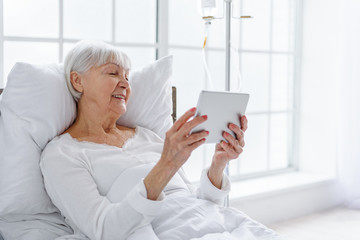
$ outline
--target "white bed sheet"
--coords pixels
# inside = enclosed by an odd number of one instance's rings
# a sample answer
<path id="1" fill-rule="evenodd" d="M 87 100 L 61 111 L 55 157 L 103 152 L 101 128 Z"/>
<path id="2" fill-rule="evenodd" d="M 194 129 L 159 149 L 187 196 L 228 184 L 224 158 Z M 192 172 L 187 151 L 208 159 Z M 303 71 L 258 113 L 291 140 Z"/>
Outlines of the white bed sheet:
<path id="1" fill-rule="evenodd" d="M 35 216 L 23 215 L 12 216 L 0 219 L 0 232 L 4 239 L 2 239 L 0 235 L 0 240 L 76 240 L 88 240 L 88 238 L 81 234 L 74 234 L 70 228 L 64 221 L 63 217 L 57 213 L 53 214 L 40 214 Z M 242 224 L 231 232 L 217 233 L 208 234 L 200 238 L 192 239 L 193 240 L 233 240 L 237 239 L 252 240 L 282 240 L 286 238 L 278 236 L 262 236 L 262 233 L 255 237 L 251 231 L 246 231 L 246 229 L 254 228 L 258 228 L 262 225 L 255 222 L 245 221 Z M 127 240 L 158 240 L 157 236 L 153 236 L 153 232 L 149 233 L 145 227 L 144 229 L 139 231 Z M 268 232 L 273 232 L 269 228 Z"/>
<path id="2" fill-rule="evenodd" d="M 25 215 L 15 215 L 3 217 L 0 218 L 0 232 L 4 239 L 5 240 L 27 240 L 31 239 L 42 240 L 53 240 L 61 236 L 72 234 L 72 230 L 68 227 L 61 215 L 57 213 L 51 214 Z"/>

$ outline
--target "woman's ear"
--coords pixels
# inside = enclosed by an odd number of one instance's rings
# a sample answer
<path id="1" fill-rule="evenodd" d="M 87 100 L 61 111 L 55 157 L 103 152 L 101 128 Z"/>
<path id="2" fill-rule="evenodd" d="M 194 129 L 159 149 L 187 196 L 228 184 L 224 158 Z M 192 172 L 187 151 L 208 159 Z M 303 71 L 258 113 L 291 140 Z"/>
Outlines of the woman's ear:
<path id="1" fill-rule="evenodd" d="M 82 80 L 80 74 L 74 71 L 70 73 L 70 80 L 75 90 L 76 90 L 81 93 L 83 92 Z"/>

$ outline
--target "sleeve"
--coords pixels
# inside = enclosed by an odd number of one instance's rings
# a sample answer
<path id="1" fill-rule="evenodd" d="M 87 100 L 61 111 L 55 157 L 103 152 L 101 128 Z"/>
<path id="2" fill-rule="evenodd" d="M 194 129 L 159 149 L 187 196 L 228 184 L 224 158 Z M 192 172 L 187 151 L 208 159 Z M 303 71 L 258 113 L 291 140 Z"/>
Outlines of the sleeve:
<path id="1" fill-rule="evenodd" d="M 231 189 L 231 185 L 228 177 L 224 174 L 223 176 L 221 189 L 219 189 L 212 184 L 207 175 L 209 168 L 204 169 L 201 176 L 200 180 L 200 184 L 197 189 L 188 179 L 183 168 L 180 168 L 178 172 L 181 177 L 186 184 L 190 191 L 198 198 L 205 199 L 213 202 L 219 205 L 224 205 L 225 198 L 229 193 Z M 147 130 L 148 134 L 150 135 L 153 142 L 161 143 L 165 142 L 161 138 L 151 131 Z"/>
<path id="2" fill-rule="evenodd" d="M 223 176 L 221 189 L 219 189 L 212 184 L 208 177 L 208 172 L 209 168 L 203 169 L 201 177 L 199 186 L 196 188 L 188 179 L 182 167 L 179 171 L 179 173 L 182 178 L 187 185 L 191 192 L 195 194 L 197 198 L 208 200 L 213 202 L 219 205 L 223 205 L 225 200 L 225 198 L 229 193 L 231 189 L 231 186 L 229 178 L 224 174 Z"/>
<path id="3" fill-rule="evenodd" d="M 70 156 L 61 150 L 55 151 L 45 151 L 42 155 L 40 165 L 44 178 L 45 187 L 51 199 L 65 217 L 71 221 L 80 231 L 91 239 L 99 239 L 103 240 L 114 239 L 125 239 L 138 229 L 150 223 L 161 209 L 163 202 L 164 195 L 162 194 L 157 201 L 153 201 L 146 198 L 147 194 L 143 181 L 139 182 L 137 186 L 129 192 L 125 198 L 120 202 L 116 203 L 112 203 L 104 196 L 100 195 L 94 180 L 86 166 L 86 162 L 82 161 L 80 156 Z"/>

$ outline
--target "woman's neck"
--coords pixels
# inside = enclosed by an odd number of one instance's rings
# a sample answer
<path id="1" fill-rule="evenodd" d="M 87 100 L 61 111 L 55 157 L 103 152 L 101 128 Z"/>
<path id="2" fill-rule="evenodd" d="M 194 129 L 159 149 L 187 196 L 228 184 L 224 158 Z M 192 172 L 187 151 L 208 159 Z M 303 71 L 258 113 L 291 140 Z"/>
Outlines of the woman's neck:
<path id="1" fill-rule="evenodd" d="M 82 102 L 78 102 L 77 117 L 75 123 L 71 126 L 71 130 L 77 134 L 75 135 L 82 136 L 105 136 L 119 130 L 117 127 L 116 122 L 119 116 L 114 116 L 106 112 L 99 110 L 98 112 L 96 106 L 90 106 L 87 104 Z"/>

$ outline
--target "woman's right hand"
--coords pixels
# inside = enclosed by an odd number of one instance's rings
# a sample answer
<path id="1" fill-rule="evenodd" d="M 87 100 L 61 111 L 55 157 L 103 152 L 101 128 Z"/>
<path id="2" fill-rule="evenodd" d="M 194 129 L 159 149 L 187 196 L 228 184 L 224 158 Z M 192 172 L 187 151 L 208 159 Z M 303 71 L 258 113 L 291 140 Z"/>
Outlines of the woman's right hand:
<path id="1" fill-rule="evenodd" d="M 205 139 L 209 134 L 208 130 L 190 134 L 190 131 L 196 126 L 207 120 L 207 116 L 202 116 L 196 117 L 189 121 L 189 119 L 195 115 L 196 108 L 192 108 L 179 118 L 167 132 L 166 135 L 162 154 L 160 159 L 154 167 L 145 178 L 144 182 L 147 192 L 147 198 L 151 200 L 156 200 L 159 196 L 161 192 L 183 164 L 188 160 L 193 150 L 194 150 L 205 142 Z"/>
<path id="2" fill-rule="evenodd" d="M 209 131 L 203 131 L 190 134 L 191 130 L 198 125 L 206 121 L 208 117 L 205 115 L 196 117 L 189 121 L 189 119 L 195 115 L 196 108 L 192 108 L 183 114 L 173 125 L 166 133 L 163 151 L 160 161 L 165 161 L 176 169 L 176 171 L 187 161 L 191 154 L 193 150 L 194 150 L 201 145 L 206 141 L 205 137 L 209 135 Z"/>

